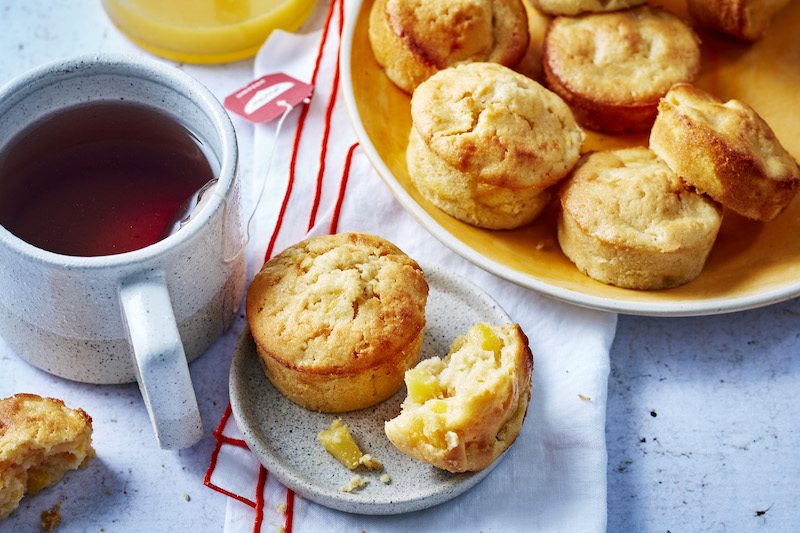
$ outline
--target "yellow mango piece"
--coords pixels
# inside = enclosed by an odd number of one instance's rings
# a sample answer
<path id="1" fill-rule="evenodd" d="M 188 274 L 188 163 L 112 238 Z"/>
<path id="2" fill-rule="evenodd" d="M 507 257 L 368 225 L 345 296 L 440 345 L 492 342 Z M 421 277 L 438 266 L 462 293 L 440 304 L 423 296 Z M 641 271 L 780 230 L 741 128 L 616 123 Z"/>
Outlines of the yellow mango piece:
<path id="1" fill-rule="evenodd" d="M 321 431 L 318 435 L 318 439 L 322 444 L 325 449 L 347 468 L 352 470 L 359 466 L 362 453 L 358 447 L 348 429 L 347 425 L 343 424 L 340 419 L 336 419 L 331 425 L 330 429 Z"/>
<path id="2" fill-rule="evenodd" d="M 447 403 L 443 400 L 433 400 L 430 405 L 431 409 L 434 413 L 441 414 L 445 413 L 447 410 Z"/>
<path id="3" fill-rule="evenodd" d="M 487 324 L 481 323 L 477 323 L 470 329 L 468 333 L 474 340 L 476 344 L 480 345 L 482 349 L 498 353 L 502 347 L 502 342 Z"/>
<path id="4" fill-rule="evenodd" d="M 27 493 L 34 494 L 47 486 L 50 480 L 48 475 L 45 471 L 33 468 L 28 471 L 26 486 Z"/>
<path id="5" fill-rule="evenodd" d="M 437 378 L 425 369 L 419 368 L 412 368 L 406 372 L 405 377 L 406 384 L 408 391 L 408 398 L 415 403 L 423 403 L 429 399 L 435 398 L 441 395 L 441 386 Z"/>

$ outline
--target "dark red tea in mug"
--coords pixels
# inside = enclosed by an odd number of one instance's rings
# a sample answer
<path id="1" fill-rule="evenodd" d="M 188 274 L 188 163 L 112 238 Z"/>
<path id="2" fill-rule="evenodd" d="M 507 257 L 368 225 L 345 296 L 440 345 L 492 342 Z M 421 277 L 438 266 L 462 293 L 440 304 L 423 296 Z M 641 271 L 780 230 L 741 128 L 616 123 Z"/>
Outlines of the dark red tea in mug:
<path id="1" fill-rule="evenodd" d="M 109 101 L 82 105 L 62 111 L 34 124 L 16 136 L 0 155 L 0 224 L 18 237 L 40 248 L 65 255 L 82 256 L 112 255 L 143 248 L 160 240 L 162 232 L 179 206 L 216 174 L 216 160 L 213 169 L 203 143 L 174 117 L 145 106 L 119 101 Z"/>

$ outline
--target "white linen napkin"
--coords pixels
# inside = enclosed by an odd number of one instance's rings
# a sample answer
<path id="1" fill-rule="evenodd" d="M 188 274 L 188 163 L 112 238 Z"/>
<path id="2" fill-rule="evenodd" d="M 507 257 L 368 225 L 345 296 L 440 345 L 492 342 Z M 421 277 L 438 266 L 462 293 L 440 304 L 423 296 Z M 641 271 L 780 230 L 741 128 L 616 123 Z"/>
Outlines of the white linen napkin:
<path id="1" fill-rule="evenodd" d="M 276 122 L 255 127 L 252 195 L 258 196 L 267 171 L 264 194 L 251 226 L 251 271 L 258 271 L 272 240 L 272 255 L 310 235 L 347 231 L 365 231 L 385 237 L 418 261 L 435 264 L 463 275 L 487 291 L 526 332 L 534 357 L 532 397 L 522 433 L 498 466 L 483 481 L 465 493 L 436 507 L 402 515 L 370 516 L 334 511 L 294 495 L 267 473 L 245 445 L 229 409 L 215 434 L 219 442 L 206 477 L 206 485 L 229 496 L 225 532 L 292 530 L 298 532 L 315 531 L 422 532 L 473 531 L 604 532 L 606 525 L 606 482 L 605 411 L 610 348 L 616 327 L 616 315 L 582 308 L 559 302 L 505 281 L 472 265 L 435 239 L 399 205 L 358 146 L 351 150 L 356 141 L 336 78 L 342 5 L 335 0 L 330 4 L 324 1 L 299 34 L 275 31 L 256 57 L 254 77 L 279 71 L 316 86 L 301 130 L 293 179 L 283 215 L 280 210 L 289 187 L 291 161 L 303 105 L 291 111 L 278 136 L 274 153 L 269 150 L 275 136 Z M 330 114 L 330 131 L 326 131 L 326 115 Z M 344 16 L 355 16 L 354 5 Z"/>

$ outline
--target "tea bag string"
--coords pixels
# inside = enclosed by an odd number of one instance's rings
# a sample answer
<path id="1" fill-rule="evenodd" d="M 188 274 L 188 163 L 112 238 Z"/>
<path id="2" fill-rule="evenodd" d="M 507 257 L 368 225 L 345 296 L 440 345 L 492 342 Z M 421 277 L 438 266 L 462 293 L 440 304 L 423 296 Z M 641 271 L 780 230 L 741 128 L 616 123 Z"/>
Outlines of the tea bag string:
<path id="1" fill-rule="evenodd" d="M 225 226 L 227 223 L 227 216 L 224 217 L 223 225 L 223 262 L 227 264 L 236 260 L 246 248 L 250 241 L 251 237 L 251 232 L 250 227 L 263 198 L 266 187 L 266 183 L 269 177 L 277 143 L 284 121 L 295 106 L 290 105 L 284 100 L 280 100 L 275 103 L 285 108 L 277 124 L 268 155 L 264 177 L 261 183 L 261 187 L 255 204 L 247 220 L 245 227 L 246 237 L 244 242 L 240 249 L 230 258 L 224 256 L 224 252 L 227 248 L 226 243 L 224 241 L 227 237 L 227 232 Z M 310 98 L 306 98 L 302 101 L 305 105 L 310 103 Z M 223 201 L 227 213 L 227 200 L 223 197 Z"/>

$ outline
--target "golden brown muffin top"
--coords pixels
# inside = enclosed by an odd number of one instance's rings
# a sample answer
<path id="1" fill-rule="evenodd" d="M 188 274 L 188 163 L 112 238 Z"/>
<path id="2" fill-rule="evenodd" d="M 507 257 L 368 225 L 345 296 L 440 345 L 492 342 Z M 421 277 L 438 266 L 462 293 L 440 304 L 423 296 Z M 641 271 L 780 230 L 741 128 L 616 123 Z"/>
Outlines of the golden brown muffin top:
<path id="1" fill-rule="evenodd" d="M 528 18 L 521 0 L 386 0 L 384 12 L 388 26 L 410 52 L 419 58 L 421 62 L 442 69 L 461 61 L 494 61 L 508 65 L 514 65 L 525 52 L 528 46 Z"/>
<path id="2" fill-rule="evenodd" d="M 550 71 L 568 90 L 601 103 L 629 104 L 656 103 L 675 83 L 692 81 L 697 74 L 700 64 L 700 52 L 697 37 L 687 24 L 675 16 L 663 10 L 643 6 L 614 13 L 590 14 L 574 17 L 557 17 L 547 29 L 544 46 L 544 59 Z"/>
<path id="3" fill-rule="evenodd" d="M 704 91 L 688 84 L 681 84 L 672 88 L 662 102 L 663 106 L 672 107 L 683 116 L 684 121 L 707 132 L 702 134 L 706 138 L 717 137 L 712 143 L 715 150 L 723 150 L 728 154 L 720 154 L 727 160 L 739 160 L 742 164 L 745 158 L 759 169 L 761 174 L 770 179 L 791 179 L 796 182 L 800 179 L 797 163 L 779 142 L 769 126 L 749 105 L 734 99 L 724 102 Z M 714 191 L 706 191 L 713 196 Z"/>
<path id="4" fill-rule="evenodd" d="M 492 63 L 470 63 L 456 66 L 438 72 L 418 87 L 410 101 L 413 126 L 429 149 L 458 171 L 471 175 L 478 182 L 508 188 L 548 187 L 563 178 L 577 161 L 584 136 L 571 111 L 561 98 L 536 82 L 506 67 Z"/>
<path id="5" fill-rule="evenodd" d="M 10 454 L 19 453 L 19 449 L 31 445 L 48 448 L 73 439 L 81 433 L 92 428 L 92 418 L 81 409 L 72 409 L 66 406 L 62 400 L 43 397 L 32 394 L 20 393 L 8 398 L 0 400 L 0 463 L 10 459 Z"/>
<path id="6" fill-rule="evenodd" d="M 604 12 L 615 11 L 638 5 L 644 4 L 647 0 L 530 0 L 532 5 L 539 10 L 550 15 L 576 15 L 586 12 Z"/>
<path id="7" fill-rule="evenodd" d="M 650 147 L 691 185 L 731 209 L 749 218 L 765 221 L 771 220 L 783 211 L 800 189 L 800 170 L 794 157 L 786 151 L 766 122 L 749 106 L 737 100 L 724 102 L 702 90 L 687 84 L 680 84 L 673 87 L 659 103 L 659 113 L 651 134 Z"/>
<path id="8" fill-rule="evenodd" d="M 561 188 L 561 204 L 584 232 L 610 244 L 667 253 L 690 247 L 705 239 L 711 230 L 720 226 L 722 214 L 722 208 L 710 199 L 688 189 L 677 175 L 649 149 L 640 147 L 586 154 L 581 158 L 573 173 Z"/>
<path id="9" fill-rule="evenodd" d="M 384 363 L 387 356 L 402 357 L 402 351 L 424 328 L 428 286 L 418 264 L 390 242 L 380 237 L 364 233 L 343 233 L 334 235 L 313 237 L 288 248 L 268 261 L 254 279 L 248 290 L 246 301 L 246 314 L 252 335 L 260 350 L 292 369 L 323 374 L 344 374 L 357 373 Z"/>
<path id="10" fill-rule="evenodd" d="M 393 33 L 398 36 L 406 48 L 419 58 L 423 63 L 442 69 L 463 60 L 493 61 L 509 65 L 515 64 L 526 51 L 528 44 L 527 16 L 523 3 L 519 0 L 386 0 L 385 5 L 386 20 Z"/>

